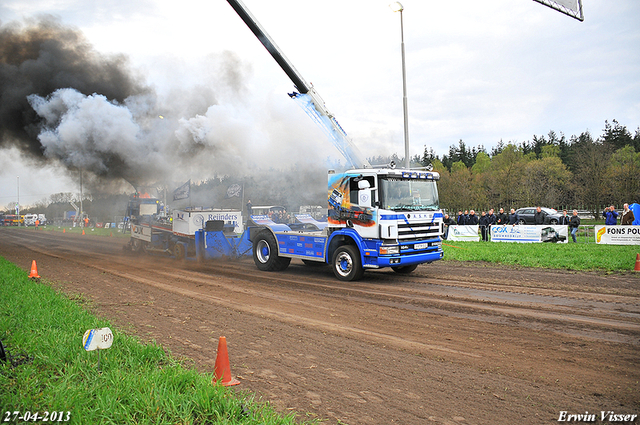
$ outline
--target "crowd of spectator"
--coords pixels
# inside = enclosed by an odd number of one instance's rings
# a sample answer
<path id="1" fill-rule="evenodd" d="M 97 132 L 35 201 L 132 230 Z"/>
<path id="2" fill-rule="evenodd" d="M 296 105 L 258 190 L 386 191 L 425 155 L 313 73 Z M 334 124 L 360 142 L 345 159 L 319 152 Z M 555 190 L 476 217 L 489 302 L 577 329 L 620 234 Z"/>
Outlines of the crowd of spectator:
<path id="1" fill-rule="evenodd" d="M 449 226 L 454 225 L 479 225 L 480 232 L 482 241 L 488 241 L 490 234 L 490 226 L 495 225 L 516 225 L 520 223 L 520 219 L 514 208 L 511 209 L 509 214 L 505 213 L 504 208 L 500 208 L 498 213 L 494 215 L 494 209 L 492 208 L 487 211 L 482 211 L 479 218 L 473 210 L 458 211 L 457 218 L 450 217 L 449 214 L 445 214 L 444 220 L 445 228 L 445 240 L 448 235 Z M 617 213 L 613 205 L 604 209 L 602 216 L 605 218 L 605 225 L 617 225 L 618 216 L 621 216 L 620 225 L 631 225 L 635 219 L 633 212 L 629 209 L 629 205 L 625 202 L 622 214 Z M 578 215 L 578 211 L 574 209 L 571 216 L 568 216 L 566 208 L 558 221 L 558 225 L 565 225 L 569 227 L 573 242 L 577 242 L 576 234 L 580 225 L 580 218 Z M 538 206 L 534 215 L 534 225 L 545 225 L 545 212 Z"/>

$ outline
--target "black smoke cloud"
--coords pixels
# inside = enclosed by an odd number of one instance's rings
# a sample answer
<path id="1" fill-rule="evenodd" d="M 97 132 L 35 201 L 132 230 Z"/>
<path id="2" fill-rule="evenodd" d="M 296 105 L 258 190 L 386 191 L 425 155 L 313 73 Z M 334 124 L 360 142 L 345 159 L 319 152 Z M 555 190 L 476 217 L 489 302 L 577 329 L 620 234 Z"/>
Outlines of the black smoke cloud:
<path id="1" fill-rule="evenodd" d="M 108 56 L 102 55 L 95 51 L 80 31 L 63 25 L 55 17 L 45 16 L 22 23 L 11 23 L 0 27 L 0 149 L 14 146 L 33 159 L 45 159 L 42 146 L 37 136 L 40 130 L 40 119 L 27 100 L 29 95 L 49 96 L 58 89 L 71 88 L 85 95 L 98 93 L 113 101 L 120 102 L 131 96 L 151 93 L 150 89 L 142 83 L 140 78 L 136 78 L 128 67 L 127 59 L 124 55 Z"/>
<path id="2" fill-rule="evenodd" d="M 255 100 L 244 85 L 253 70 L 232 52 L 203 55 L 204 64 L 188 64 L 189 68 L 203 67 L 198 76 L 205 81 L 189 82 L 178 65 L 167 66 L 167 79 L 176 86 L 163 86 L 161 95 L 132 70 L 125 55 L 103 55 L 95 50 L 79 30 L 63 25 L 58 19 L 48 16 L 34 20 L 0 26 L 0 149 L 17 148 L 24 159 L 66 170 L 76 176 L 81 169 L 90 190 L 99 191 L 130 190 L 130 184 L 136 187 L 206 179 L 214 175 L 248 175 L 258 168 L 278 168 L 293 164 L 309 164 L 323 180 L 324 170 L 318 140 L 323 140 L 319 128 L 315 139 L 305 134 L 304 126 L 292 119 L 288 107 L 273 107 L 270 100 Z M 290 109 L 300 111 L 292 101 Z M 302 121 L 314 127 L 305 116 Z"/>

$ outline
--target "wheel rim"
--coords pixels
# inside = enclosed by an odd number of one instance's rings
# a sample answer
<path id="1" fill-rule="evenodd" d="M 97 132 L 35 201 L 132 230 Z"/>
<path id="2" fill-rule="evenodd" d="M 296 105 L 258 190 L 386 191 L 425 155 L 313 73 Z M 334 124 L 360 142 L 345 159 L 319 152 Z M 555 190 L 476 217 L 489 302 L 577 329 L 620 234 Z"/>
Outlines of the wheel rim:
<path id="1" fill-rule="evenodd" d="M 261 263 L 265 263 L 269 260 L 270 254 L 270 249 L 268 243 L 264 240 L 260 240 L 257 247 L 256 254 L 258 259 Z"/>
<path id="2" fill-rule="evenodd" d="M 336 270 L 341 276 L 346 277 L 350 274 L 353 268 L 353 260 L 349 254 L 343 251 L 336 259 Z"/>

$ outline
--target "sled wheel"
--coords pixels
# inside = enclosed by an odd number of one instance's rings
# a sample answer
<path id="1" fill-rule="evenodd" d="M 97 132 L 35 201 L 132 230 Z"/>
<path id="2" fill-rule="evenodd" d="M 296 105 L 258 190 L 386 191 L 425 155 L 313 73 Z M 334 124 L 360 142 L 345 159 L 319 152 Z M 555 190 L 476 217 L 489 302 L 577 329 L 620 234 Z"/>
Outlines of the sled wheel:
<path id="1" fill-rule="evenodd" d="M 184 245 L 180 243 L 176 243 L 174 246 L 174 256 L 179 260 L 184 260 L 186 256 L 185 255 L 185 249 Z"/>

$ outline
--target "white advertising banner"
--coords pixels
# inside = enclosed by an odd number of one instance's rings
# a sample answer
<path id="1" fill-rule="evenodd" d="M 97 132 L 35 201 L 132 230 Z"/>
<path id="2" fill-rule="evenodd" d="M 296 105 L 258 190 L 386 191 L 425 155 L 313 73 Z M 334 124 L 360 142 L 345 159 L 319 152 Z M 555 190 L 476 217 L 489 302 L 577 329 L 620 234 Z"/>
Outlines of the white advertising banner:
<path id="1" fill-rule="evenodd" d="M 227 224 L 234 225 L 234 233 L 242 233 L 244 230 L 241 211 L 204 210 L 188 211 L 173 210 L 173 232 L 186 235 L 194 235 L 196 231 L 204 228 L 207 221 L 216 220 L 222 220 Z"/>
<path id="2" fill-rule="evenodd" d="M 619 225 L 613 226 L 597 225 L 595 228 L 595 233 L 596 243 L 601 244 L 630 245 L 640 245 L 640 226 L 636 225 Z"/>
<path id="3" fill-rule="evenodd" d="M 494 225 L 490 227 L 491 237 L 491 241 L 496 242 L 509 242 L 532 243 L 546 242 L 555 243 L 568 243 L 568 227 L 563 225 Z"/>
<path id="4" fill-rule="evenodd" d="M 142 240 L 147 242 L 151 242 L 152 235 L 152 231 L 150 227 L 146 226 L 131 224 L 131 234 L 132 238 Z"/>
<path id="5" fill-rule="evenodd" d="M 447 240 L 456 241 L 479 241 L 480 237 L 478 233 L 479 227 L 478 225 L 450 225 Z"/>

